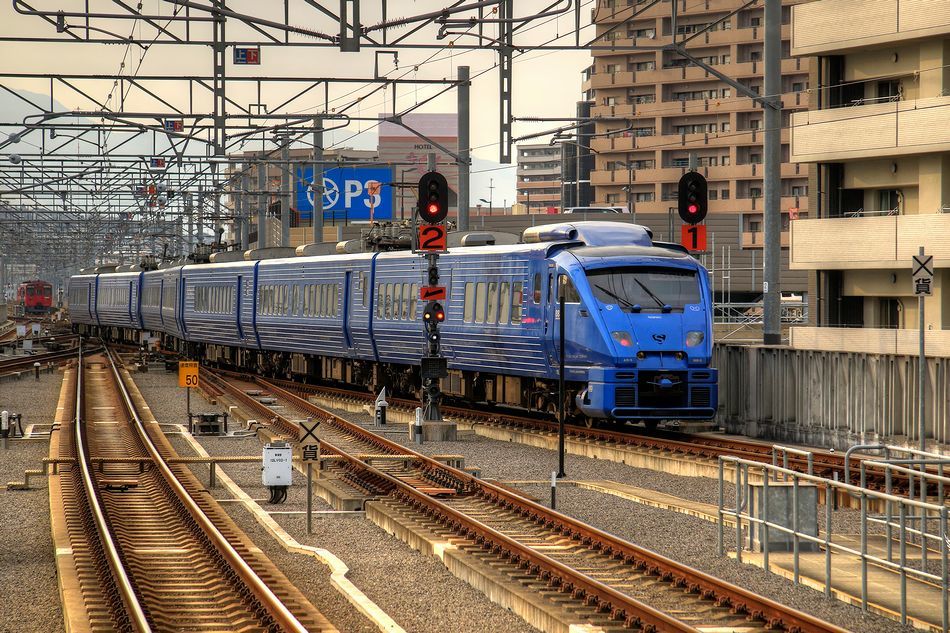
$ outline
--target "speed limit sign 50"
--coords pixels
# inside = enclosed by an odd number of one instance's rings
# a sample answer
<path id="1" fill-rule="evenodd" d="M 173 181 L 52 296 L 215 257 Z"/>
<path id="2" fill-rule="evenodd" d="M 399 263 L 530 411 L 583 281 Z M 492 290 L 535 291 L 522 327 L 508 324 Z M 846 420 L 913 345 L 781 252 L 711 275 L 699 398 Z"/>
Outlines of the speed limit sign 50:
<path id="1" fill-rule="evenodd" d="M 198 387 L 199 383 L 199 363 L 191 361 L 179 361 L 179 387 Z"/>

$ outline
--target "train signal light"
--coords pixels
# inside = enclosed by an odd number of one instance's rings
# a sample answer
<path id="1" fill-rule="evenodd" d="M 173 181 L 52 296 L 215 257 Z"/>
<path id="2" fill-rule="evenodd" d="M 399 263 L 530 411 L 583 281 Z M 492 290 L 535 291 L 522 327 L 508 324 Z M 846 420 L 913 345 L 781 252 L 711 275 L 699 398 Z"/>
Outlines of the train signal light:
<path id="1" fill-rule="evenodd" d="M 443 307 L 439 302 L 433 301 L 426 304 L 423 315 L 424 322 L 428 324 L 437 324 L 443 322 L 445 319 L 445 312 Z"/>
<path id="2" fill-rule="evenodd" d="M 421 177 L 419 183 L 419 190 L 418 211 L 420 219 L 424 222 L 431 224 L 443 223 L 448 214 L 448 184 L 446 178 L 438 172 L 428 172 Z"/>
<path id="3" fill-rule="evenodd" d="M 439 278 L 439 270 L 437 265 L 430 265 L 427 272 L 428 286 L 438 286 Z"/>
<path id="4" fill-rule="evenodd" d="M 706 178 L 697 172 L 687 172 L 681 178 L 678 185 L 678 213 L 684 223 L 691 224 L 698 224 L 706 217 L 708 210 L 708 188 Z"/>

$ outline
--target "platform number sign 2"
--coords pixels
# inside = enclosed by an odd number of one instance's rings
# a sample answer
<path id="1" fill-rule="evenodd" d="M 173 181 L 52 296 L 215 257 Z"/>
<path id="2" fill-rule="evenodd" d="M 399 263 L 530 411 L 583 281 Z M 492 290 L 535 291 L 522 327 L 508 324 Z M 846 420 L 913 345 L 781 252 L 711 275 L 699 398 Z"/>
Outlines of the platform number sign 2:
<path id="1" fill-rule="evenodd" d="M 433 225 L 423 225 L 419 227 L 419 250 L 430 252 L 442 252 L 446 250 L 447 242 L 447 238 L 445 226 L 440 224 Z"/>
<path id="2" fill-rule="evenodd" d="M 706 225 L 683 225 L 681 228 L 681 244 L 691 252 L 702 252 L 707 250 L 707 236 Z"/>
<path id="3" fill-rule="evenodd" d="M 181 361 L 179 364 L 179 387 L 197 388 L 199 385 L 199 363 L 190 361 Z"/>

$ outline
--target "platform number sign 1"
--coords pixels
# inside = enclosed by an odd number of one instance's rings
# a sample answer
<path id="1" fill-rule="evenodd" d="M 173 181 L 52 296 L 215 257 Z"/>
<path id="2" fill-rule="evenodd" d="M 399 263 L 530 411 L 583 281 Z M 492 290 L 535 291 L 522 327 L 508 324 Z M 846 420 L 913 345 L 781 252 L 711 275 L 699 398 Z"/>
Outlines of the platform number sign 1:
<path id="1" fill-rule="evenodd" d="M 190 361 L 181 361 L 179 364 L 179 387 L 196 388 L 199 386 L 199 363 Z"/>
<path id="2" fill-rule="evenodd" d="M 681 230 L 681 244 L 691 252 L 703 252 L 707 250 L 707 236 L 706 225 L 682 225 Z"/>

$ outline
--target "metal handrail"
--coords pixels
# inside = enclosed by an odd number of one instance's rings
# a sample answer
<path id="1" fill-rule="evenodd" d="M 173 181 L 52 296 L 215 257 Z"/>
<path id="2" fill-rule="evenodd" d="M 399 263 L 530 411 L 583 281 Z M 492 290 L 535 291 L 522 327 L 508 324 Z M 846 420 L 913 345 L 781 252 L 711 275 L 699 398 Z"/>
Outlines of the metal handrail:
<path id="1" fill-rule="evenodd" d="M 76 405 L 74 424 L 76 449 L 83 485 L 102 547 L 106 554 L 107 561 L 131 624 L 135 630 L 143 633 L 153 631 L 135 592 L 134 587 L 124 567 L 117 547 L 108 528 L 104 512 L 99 501 L 90 466 L 86 456 L 88 452 L 83 439 L 82 428 L 83 381 L 83 358 L 81 344 L 78 353 Z"/>
<path id="2" fill-rule="evenodd" d="M 168 466 L 146 430 L 144 424 L 139 416 L 116 366 L 111 350 L 105 349 L 111 368 L 124 403 L 131 416 L 147 450 L 159 471 L 191 515 L 231 567 L 248 586 L 274 619 L 284 630 L 300 633 L 306 633 L 307 630 L 249 565 L 201 509 Z"/>

